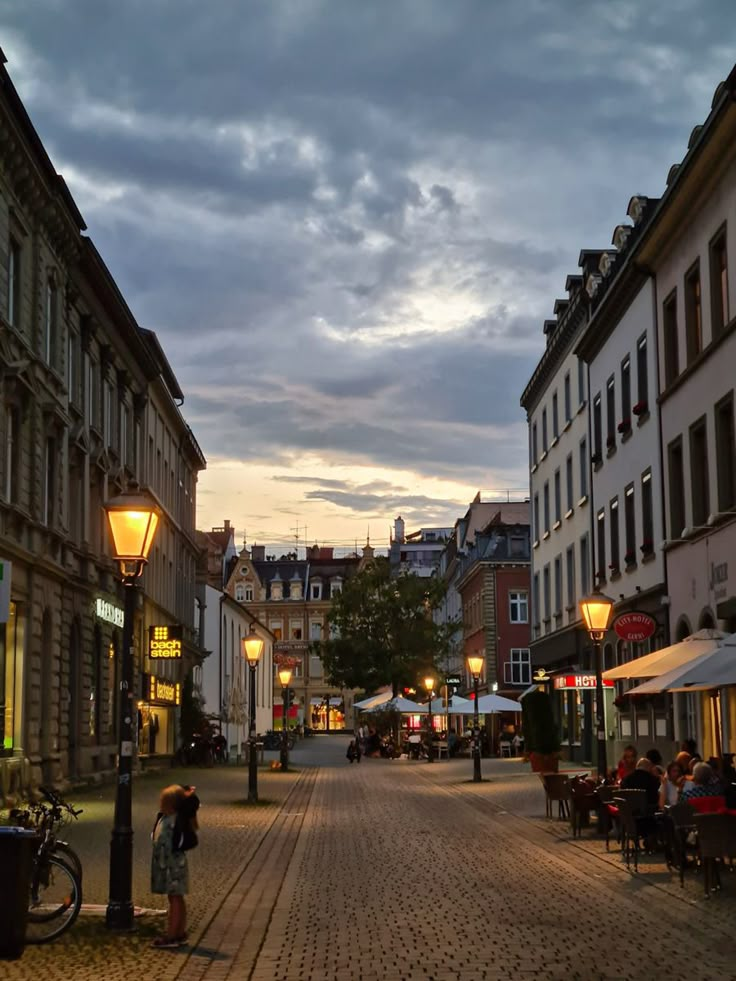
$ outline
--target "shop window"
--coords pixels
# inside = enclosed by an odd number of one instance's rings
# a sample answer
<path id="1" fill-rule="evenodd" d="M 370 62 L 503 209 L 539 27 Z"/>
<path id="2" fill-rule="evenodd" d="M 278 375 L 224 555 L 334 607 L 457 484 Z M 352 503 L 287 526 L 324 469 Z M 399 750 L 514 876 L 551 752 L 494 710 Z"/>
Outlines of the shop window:
<path id="1" fill-rule="evenodd" d="M 0 623 L 0 732 L 2 739 L 0 746 L 0 756 L 12 755 L 18 733 L 21 706 L 17 702 L 20 691 L 16 681 L 19 674 L 21 652 L 19 648 L 18 623 L 18 611 L 15 603 L 10 602 L 8 623 Z"/>
<path id="2" fill-rule="evenodd" d="M 699 264 L 697 261 L 685 277 L 685 322 L 687 363 L 691 364 L 703 349 L 701 288 Z"/>
<path id="3" fill-rule="evenodd" d="M 709 253 L 712 334 L 714 338 L 720 334 L 729 321 L 728 272 L 727 265 L 726 230 L 724 226 L 710 244 Z"/>

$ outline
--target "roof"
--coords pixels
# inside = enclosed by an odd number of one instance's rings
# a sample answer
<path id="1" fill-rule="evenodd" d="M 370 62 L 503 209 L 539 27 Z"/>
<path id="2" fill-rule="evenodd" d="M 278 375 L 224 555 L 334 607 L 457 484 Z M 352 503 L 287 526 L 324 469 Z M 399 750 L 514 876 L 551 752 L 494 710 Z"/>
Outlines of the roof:
<path id="1" fill-rule="evenodd" d="M 530 505 L 528 500 L 524 502 L 508 502 L 497 505 L 498 511 L 488 523 L 490 525 L 528 525 L 530 522 Z"/>

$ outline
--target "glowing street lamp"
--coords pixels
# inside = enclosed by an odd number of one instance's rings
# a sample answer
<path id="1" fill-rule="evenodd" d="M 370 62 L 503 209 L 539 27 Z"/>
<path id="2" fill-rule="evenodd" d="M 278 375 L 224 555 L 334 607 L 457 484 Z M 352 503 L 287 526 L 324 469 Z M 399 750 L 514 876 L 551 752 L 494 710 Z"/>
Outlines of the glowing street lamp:
<path id="1" fill-rule="evenodd" d="M 479 683 L 484 664 L 484 657 L 475 655 L 467 657 L 468 668 L 473 679 L 474 695 L 473 728 L 473 782 L 481 782 L 481 756 L 478 702 L 479 698 Z"/>
<path id="2" fill-rule="evenodd" d="M 159 510 L 148 496 L 131 491 L 110 499 L 105 505 L 109 526 L 114 558 L 119 564 L 124 587 L 124 613 L 119 700 L 119 731 L 117 779 L 114 819 L 110 849 L 109 897 L 106 913 L 106 925 L 112 929 L 131 931 L 134 924 L 134 908 L 132 900 L 132 861 L 133 857 L 132 794 L 133 721 L 137 716 L 134 704 L 134 662 L 133 653 L 135 613 L 139 589 L 136 582 L 145 567 L 159 521 Z"/>
<path id="3" fill-rule="evenodd" d="M 255 633 L 255 625 L 251 624 L 251 633 L 242 639 L 242 653 L 249 666 L 249 770 L 248 803 L 257 803 L 258 799 L 257 780 L 256 727 L 256 670 L 264 648 L 264 641 Z"/>
<path id="4" fill-rule="evenodd" d="M 287 721 L 289 709 L 289 686 L 292 675 L 292 669 L 289 667 L 281 667 L 278 672 L 280 683 L 282 687 L 282 709 L 283 713 L 282 726 L 282 735 L 280 751 L 280 757 L 281 769 L 284 771 L 288 770 L 289 757 L 288 752 L 288 742 Z"/>
<path id="5" fill-rule="evenodd" d="M 580 603 L 581 614 L 594 646 L 596 683 L 596 728 L 597 750 L 597 769 L 599 779 L 605 779 L 607 772 L 604 694 L 602 679 L 602 641 L 610 625 L 614 605 L 614 601 L 600 592 L 597 586 L 591 595 L 582 599 Z"/>
<path id="6" fill-rule="evenodd" d="M 429 763 L 434 762 L 433 724 L 432 701 L 434 694 L 434 690 L 435 680 L 433 676 L 427 676 L 424 680 L 424 685 L 429 697 L 428 715 L 429 736 L 427 754 Z"/>

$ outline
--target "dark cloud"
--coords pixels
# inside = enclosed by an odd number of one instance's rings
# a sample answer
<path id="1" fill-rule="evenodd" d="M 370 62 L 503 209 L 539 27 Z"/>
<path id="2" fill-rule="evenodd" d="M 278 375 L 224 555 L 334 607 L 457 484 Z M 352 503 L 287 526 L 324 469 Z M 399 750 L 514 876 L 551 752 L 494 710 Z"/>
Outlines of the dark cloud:
<path id="1" fill-rule="evenodd" d="M 722 36 L 732 5 L 681 0 L 529 0 L 518 4 L 468 0 L 373 0 L 369 4 L 336 0 L 214 0 L 206 5 L 189 0 L 41 0 L 24 4 L 0 0 L 0 28 L 9 68 L 42 138 L 80 205 L 94 239 L 141 323 L 157 330 L 186 394 L 185 411 L 208 455 L 291 466 L 305 452 L 484 485 L 489 477 L 521 486 L 528 452 L 518 397 L 543 347 L 541 327 L 583 247 L 606 245 L 633 192 L 660 194 L 669 165 L 684 155 L 690 129 L 707 115 L 713 90 L 734 59 Z M 387 487 L 340 486 L 340 481 L 320 480 L 307 494 L 362 514 L 373 506 L 439 509 L 447 503 Z"/>

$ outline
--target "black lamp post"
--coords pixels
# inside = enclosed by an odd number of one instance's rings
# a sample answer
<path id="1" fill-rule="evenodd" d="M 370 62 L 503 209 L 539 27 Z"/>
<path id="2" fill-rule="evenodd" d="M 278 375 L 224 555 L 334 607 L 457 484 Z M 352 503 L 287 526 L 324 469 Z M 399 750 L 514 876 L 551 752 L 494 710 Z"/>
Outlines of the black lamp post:
<path id="1" fill-rule="evenodd" d="M 119 732 L 117 778 L 114 818 L 110 849 L 109 897 L 106 913 L 106 925 L 112 929 L 130 931 L 134 925 L 134 909 L 132 898 L 133 833 L 132 826 L 132 773 L 134 720 L 136 716 L 134 697 L 134 622 L 139 588 L 136 581 L 143 571 L 159 521 L 159 511 L 146 496 L 130 492 L 111 499 L 105 506 L 109 524 L 115 561 L 119 563 L 124 586 L 124 616 L 119 697 Z"/>
<path id="2" fill-rule="evenodd" d="M 257 770 L 256 727 L 256 670 L 264 648 L 264 641 L 256 635 L 255 625 L 251 625 L 251 633 L 242 639 L 242 651 L 249 667 L 249 764 L 248 803 L 258 803 Z"/>
<path id="3" fill-rule="evenodd" d="M 431 675 L 424 678 L 424 685 L 427 691 L 429 697 L 428 712 L 428 726 L 429 730 L 428 747 L 427 753 L 428 757 L 428 763 L 434 763 L 433 721 L 432 702 L 434 694 L 434 689 L 435 679 Z"/>
<path id="4" fill-rule="evenodd" d="M 480 732 L 478 702 L 479 698 L 479 688 L 480 676 L 483 668 L 484 658 L 479 656 L 469 656 L 467 659 L 470 672 L 473 678 L 474 696 L 473 719 L 473 782 L 481 782 L 482 778 L 481 773 L 481 755 Z"/>
<path id="5" fill-rule="evenodd" d="M 591 595 L 580 601 L 581 613 L 594 646 L 596 683 L 596 718 L 597 764 L 598 779 L 606 779 L 607 771 L 604 693 L 602 675 L 602 640 L 609 628 L 614 605 L 614 601 L 600 592 L 597 586 Z"/>
<path id="6" fill-rule="evenodd" d="M 293 670 L 289 667 L 283 667 L 278 672 L 279 678 L 282 688 L 282 708 L 283 714 L 282 735 L 280 751 L 280 763 L 282 771 L 287 771 L 289 763 L 288 738 L 287 723 L 289 708 L 289 686 Z"/>

